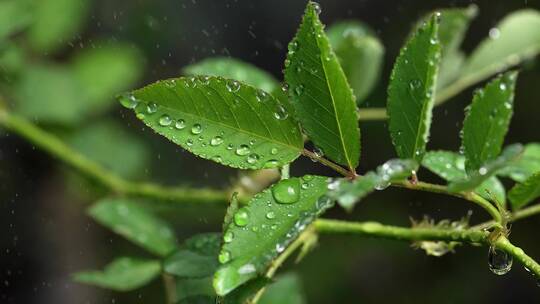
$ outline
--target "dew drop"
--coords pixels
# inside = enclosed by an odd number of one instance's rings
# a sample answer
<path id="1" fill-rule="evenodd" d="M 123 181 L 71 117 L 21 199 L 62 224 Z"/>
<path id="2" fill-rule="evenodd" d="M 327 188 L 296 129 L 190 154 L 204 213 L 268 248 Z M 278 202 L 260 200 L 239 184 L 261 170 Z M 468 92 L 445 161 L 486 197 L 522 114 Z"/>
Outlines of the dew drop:
<path id="1" fill-rule="evenodd" d="M 196 135 L 202 133 L 203 128 L 202 127 L 200 124 L 194 124 L 191 129 L 191 133 Z"/>
<path id="2" fill-rule="evenodd" d="M 172 79 L 170 80 L 165 81 L 165 86 L 168 88 L 174 88 L 176 85 L 176 80 Z"/>
<path id="3" fill-rule="evenodd" d="M 483 167 L 481 167 L 478 171 L 480 175 L 486 175 L 487 173 L 487 168 Z"/>
<path id="4" fill-rule="evenodd" d="M 240 83 L 238 81 L 234 80 L 228 80 L 226 83 L 226 87 L 228 91 L 234 93 L 234 92 L 238 92 L 240 88 Z"/>
<path id="5" fill-rule="evenodd" d="M 434 45 L 438 43 L 437 39 L 435 38 L 431 38 L 430 40 L 430 44 Z"/>
<path id="6" fill-rule="evenodd" d="M 488 261 L 489 267 L 492 272 L 497 275 L 503 275 L 509 272 L 512 266 L 513 262 L 513 257 L 505 251 L 498 249 L 494 248 L 490 248 L 488 255 Z"/>
<path id="7" fill-rule="evenodd" d="M 274 112 L 274 117 L 279 120 L 284 120 L 288 118 L 288 114 L 284 107 L 282 105 L 278 105 L 275 114 Z"/>
<path id="8" fill-rule="evenodd" d="M 233 241 L 234 237 L 234 233 L 232 231 L 228 231 L 224 234 L 223 239 L 224 243 L 229 243 Z"/>
<path id="9" fill-rule="evenodd" d="M 184 120 L 182 119 L 180 119 L 175 122 L 175 127 L 177 130 L 181 130 L 185 128 L 186 125 Z"/>
<path id="10" fill-rule="evenodd" d="M 276 155 L 278 153 L 278 149 L 276 148 L 272 148 L 270 152 L 272 155 Z"/>
<path id="11" fill-rule="evenodd" d="M 275 168 L 279 166 L 279 161 L 274 159 L 270 159 L 272 160 L 269 160 L 265 162 L 263 167 L 267 169 L 271 168 Z"/>
<path id="12" fill-rule="evenodd" d="M 271 211 L 270 211 L 266 213 L 266 218 L 269 219 L 274 219 L 276 217 L 275 212 Z"/>
<path id="13" fill-rule="evenodd" d="M 507 87 L 506 84 L 501 82 L 499 85 L 500 90 L 505 91 Z"/>
<path id="14" fill-rule="evenodd" d="M 157 104 L 153 103 L 149 103 L 147 106 L 147 112 L 148 114 L 152 114 L 156 112 L 158 108 Z"/>
<path id="15" fill-rule="evenodd" d="M 242 227 L 248 225 L 249 219 L 249 215 L 248 211 L 244 208 L 242 208 L 236 212 L 234 216 L 234 221 L 237 226 Z"/>
<path id="16" fill-rule="evenodd" d="M 139 102 L 132 93 L 127 95 L 123 95 L 119 98 L 121 105 L 125 107 L 125 108 L 132 109 L 136 108 L 139 103 Z"/>
<path id="17" fill-rule="evenodd" d="M 188 139 L 186 142 L 186 143 L 188 146 L 192 146 L 193 144 L 193 140 L 192 139 Z"/>
<path id="18" fill-rule="evenodd" d="M 304 86 L 302 85 L 298 85 L 297 87 L 296 85 L 295 91 L 294 89 L 296 95 L 298 96 L 302 95 L 302 94 L 304 90 Z"/>
<path id="19" fill-rule="evenodd" d="M 313 2 L 313 7 L 315 11 L 315 12 L 318 16 L 320 14 L 322 10 L 320 4 L 316 2 Z"/>
<path id="20" fill-rule="evenodd" d="M 172 124 L 172 120 L 170 116 L 166 114 L 165 114 L 161 116 L 159 120 L 159 124 L 162 126 L 170 126 Z"/>
<path id="21" fill-rule="evenodd" d="M 256 154 L 250 154 L 247 158 L 247 162 L 252 165 L 258 162 L 259 158 L 260 157 Z"/>
<path id="22" fill-rule="evenodd" d="M 283 204 L 290 204 L 294 203 L 298 201 L 300 197 L 300 183 L 298 179 L 288 179 L 282 181 L 274 186 L 272 189 L 272 194 L 274 198 L 278 203 Z"/>
<path id="23" fill-rule="evenodd" d="M 298 46 L 299 46 L 297 41 L 292 41 L 289 45 L 289 52 L 292 52 L 293 54 L 298 50 Z"/>
<path id="24" fill-rule="evenodd" d="M 231 255 L 229 251 L 225 250 L 223 250 L 219 253 L 218 258 L 219 262 L 222 264 L 224 264 L 231 260 Z"/>
<path id="25" fill-rule="evenodd" d="M 415 90 L 419 88 L 422 84 L 420 80 L 416 79 L 414 80 L 412 80 L 409 84 L 409 86 L 411 90 Z"/>
<path id="26" fill-rule="evenodd" d="M 268 98 L 270 96 L 266 92 L 262 90 L 258 90 L 256 93 L 256 97 L 257 101 L 261 102 L 265 102 Z"/>
<path id="27" fill-rule="evenodd" d="M 244 156 L 249 154 L 250 153 L 250 149 L 247 145 L 243 144 L 236 149 L 236 154 L 240 156 Z"/>
<path id="28" fill-rule="evenodd" d="M 136 116 L 138 119 L 143 120 L 145 118 L 145 114 L 143 113 L 137 113 Z"/>
<path id="29" fill-rule="evenodd" d="M 489 31 L 489 37 L 494 40 L 498 39 L 500 36 L 500 30 L 497 28 L 491 28 Z"/>
<path id="30" fill-rule="evenodd" d="M 218 146 L 222 144 L 223 142 L 223 138 L 220 136 L 216 136 L 212 138 L 210 142 L 211 146 Z"/>

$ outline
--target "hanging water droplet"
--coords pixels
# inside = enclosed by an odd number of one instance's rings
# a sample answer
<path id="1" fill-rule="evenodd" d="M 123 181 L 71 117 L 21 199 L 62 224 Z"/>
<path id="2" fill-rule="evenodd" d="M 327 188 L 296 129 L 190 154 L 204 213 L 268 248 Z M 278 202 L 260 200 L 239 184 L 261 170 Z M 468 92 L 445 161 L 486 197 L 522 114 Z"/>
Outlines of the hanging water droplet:
<path id="1" fill-rule="evenodd" d="M 391 183 L 388 181 L 380 180 L 374 187 L 375 189 L 380 191 L 383 190 L 387 189 L 389 187 Z"/>
<path id="2" fill-rule="evenodd" d="M 249 154 L 250 153 L 250 149 L 248 145 L 242 144 L 236 150 L 236 154 L 240 156 L 244 156 Z"/>
<path id="3" fill-rule="evenodd" d="M 172 120 L 170 116 L 166 114 L 165 114 L 161 116 L 159 120 L 159 124 L 162 126 L 170 126 L 172 122 Z"/>
<path id="4" fill-rule="evenodd" d="M 240 88 L 240 83 L 238 81 L 234 80 L 228 80 L 226 83 L 226 87 L 228 91 L 234 93 L 234 92 L 238 92 Z"/>
<path id="5" fill-rule="evenodd" d="M 285 204 L 290 204 L 294 203 L 298 201 L 300 197 L 300 183 L 298 179 L 287 179 L 280 182 L 272 187 L 272 193 L 274 198 L 278 203 Z"/>
<path id="6" fill-rule="evenodd" d="M 222 250 L 219 254 L 218 257 L 219 262 L 222 264 L 224 264 L 230 261 L 231 257 L 231 256 L 230 252 L 226 250 Z"/>
<path id="7" fill-rule="evenodd" d="M 218 146 L 222 144 L 223 142 L 223 138 L 220 136 L 216 136 L 211 139 L 210 144 L 213 146 Z"/>
<path id="8" fill-rule="evenodd" d="M 148 114 L 152 114 L 156 112 L 158 108 L 157 104 L 153 103 L 149 103 L 147 106 L 147 112 Z"/>
<path id="9" fill-rule="evenodd" d="M 259 156 L 256 154 L 251 154 L 247 157 L 247 161 L 248 163 L 253 165 L 253 164 L 257 163 L 258 159 L 259 161 Z"/>
<path id="10" fill-rule="evenodd" d="M 512 266 L 513 262 L 513 258 L 510 254 L 505 251 L 491 247 L 488 254 L 488 261 L 489 267 L 492 272 L 497 275 L 503 275 L 509 272 Z"/>
<path id="11" fill-rule="evenodd" d="M 314 151 L 315 156 L 319 158 L 324 157 L 324 155 L 325 155 L 323 150 L 321 149 L 323 148 L 316 147 L 315 146 Z M 315 161 L 317 160 L 312 160 Z"/>
<path id="12" fill-rule="evenodd" d="M 182 119 L 180 119 L 176 121 L 175 126 L 176 129 L 180 130 L 184 129 L 186 125 L 184 120 Z"/>
<path id="13" fill-rule="evenodd" d="M 284 120 L 288 118 L 288 114 L 284 107 L 282 105 L 278 105 L 275 114 L 274 112 L 274 117 L 279 120 Z"/>
<path id="14" fill-rule="evenodd" d="M 234 221 L 237 226 L 242 227 L 248 225 L 249 221 L 249 215 L 248 211 L 244 208 L 242 208 L 236 212 L 234 216 Z"/>
<path id="15" fill-rule="evenodd" d="M 191 129 L 191 133 L 195 135 L 202 133 L 203 128 L 202 127 L 200 124 L 194 124 Z"/>
<path id="16" fill-rule="evenodd" d="M 224 243 L 229 243 L 233 241 L 234 237 L 234 233 L 232 231 L 228 231 L 223 235 L 223 239 Z"/>
<path id="17" fill-rule="evenodd" d="M 275 212 L 271 211 L 270 211 L 266 213 L 266 218 L 269 219 L 274 219 L 276 215 L 275 216 Z"/>
<path id="18" fill-rule="evenodd" d="M 133 94 L 126 94 L 128 95 L 123 95 L 119 97 L 119 98 L 121 105 L 125 107 L 125 108 L 132 109 L 136 108 L 139 103 L 139 102 Z"/>
<path id="19" fill-rule="evenodd" d="M 500 36 L 500 30 L 497 28 L 491 28 L 489 31 L 489 37 L 494 40 L 498 39 Z"/>

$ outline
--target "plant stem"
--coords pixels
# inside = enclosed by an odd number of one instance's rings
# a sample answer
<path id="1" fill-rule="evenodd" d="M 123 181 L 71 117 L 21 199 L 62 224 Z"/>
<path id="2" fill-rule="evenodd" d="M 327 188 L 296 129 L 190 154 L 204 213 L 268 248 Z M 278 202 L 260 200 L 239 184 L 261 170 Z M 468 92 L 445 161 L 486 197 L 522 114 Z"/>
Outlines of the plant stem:
<path id="1" fill-rule="evenodd" d="M 164 273 L 163 272 L 162 276 L 164 288 L 165 289 L 166 301 L 167 304 L 173 304 L 177 303 L 178 299 L 178 297 L 176 287 L 176 283 L 174 277 L 168 274 Z"/>
<path id="2" fill-rule="evenodd" d="M 481 230 L 473 229 L 460 230 L 433 228 L 409 228 L 385 225 L 377 222 L 348 222 L 336 220 L 320 219 L 314 222 L 316 231 L 322 233 L 340 233 L 355 234 L 373 237 L 409 241 L 453 241 L 478 244 L 491 245 L 489 242 L 489 233 Z M 513 256 L 538 277 L 540 277 L 540 265 L 520 248 L 512 244 L 504 237 L 499 237 L 493 244 L 498 248 L 507 252 Z"/>
<path id="3" fill-rule="evenodd" d="M 0 125 L 12 131 L 37 146 L 67 163 L 81 172 L 85 175 L 92 178 L 101 184 L 109 188 L 112 192 L 123 195 L 127 195 L 138 196 L 163 200 L 175 201 L 189 203 L 213 203 L 217 202 L 226 203 L 228 199 L 228 195 L 227 191 L 208 189 L 196 189 L 181 187 L 166 187 L 150 183 L 143 183 L 127 181 L 109 171 L 98 164 L 67 145 L 60 139 L 54 135 L 48 132 L 43 130 L 24 118 L 0 109 Z"/>
<path id="4" fill-rule="evenodd" d="M 356 173 L 349 171 L 342 167 L 330 161 L 325 158 L 318 155 L 306 149 L 304 149 L 301 154 L 330 168 L 346 177 L 351 178 L 352 178 L 356 177 Z"/>

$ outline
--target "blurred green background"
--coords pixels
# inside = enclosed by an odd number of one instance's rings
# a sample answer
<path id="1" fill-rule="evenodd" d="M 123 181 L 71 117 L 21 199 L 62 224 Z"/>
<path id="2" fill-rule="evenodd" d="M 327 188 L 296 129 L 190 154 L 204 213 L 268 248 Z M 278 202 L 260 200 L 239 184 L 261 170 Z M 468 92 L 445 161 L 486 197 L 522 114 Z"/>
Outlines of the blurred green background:
<path id="1" fill-rule="evenodd" d="M 162 184 L 227 187 L 237 178 L 239 172 L 197 158 L 152 132 L 114 101 L 114 94 L 161 79 L 178 76 L 182 67 L 212 56 L 232 56 L 261 67 L 280 79 L 287 44 L 295 33 L 305 6 L 305 1 L 193 0 L 136 0 L 132 1 L 78 0 L 14 0 L 28 3 L 19 11 L 8 1 L 0 1 L 0 20 L 9 20 L 0 26 L 0 95 L 9 101 L 9 106 L 64 139 L 74 147 L 121 175 L 136 180 L 152 180 Z M 16 135 L 0 130 L 0 303 L 164 303 L 163 289 L 158 281 L 132 293 L 122 294 L 77 284 L 70 280 L 70 274 L 83 269 L 100 268 L 119 254 L 147 256 L 145 252 L 97 224 L 85 215 L 85 207 L 107 192 Z M 501 277 L 492 274 L 487 267 L 487 248 L 459 247 L 455 253 L 438 258 L 427 256 L 407 243 L 350 236 L 322 236 L 318 247 L 298 265 L 287 264 L 285 268 L 298 270 L 308 303 L 540 303 L 540 290 L 533 279 L 516 263 L 513 271 Z M 501 1 L 435 1 L 321 0 L 323 22 L 329 25 L 342 19 L 358 19 L 372 27 L 386 48 L 381 81 L 367 99 L 366 106 L 384 106 L 389 73 L 399 49 L 418 18 L 437 8 L 479 5 L 479 15 L 473 20 L 462 47 L 468 54 L 502 17 L 520 8 L 540 8 L 540 0 Z M 376 221 L 405 226 L 410 224 L 409 217 L 420 218 L 426 213 L 439 220 L 447 218 L 457 220 L 473 209 L 472 222 L 487 220 L 483 211 L 461 200 L 438 195 L 394 189 L 370 195 L 351 215 L 335 207 L 326 217 Z M 518 80 L 514 116 L 506 143 L 540 141 L 538 126 L 540 66 L 537 60 L 524 63 Z M 220 231 L 224 208 L 208 206 L 199 207 L 149 202 L 159 207 L 160 214 L 174 225 L 180 241 L 198 232 Z M 470 103 L 472 92 L 471 88 L 435 110 L 429 149 L 457 150 L 464 107 Z M 395 156 L 385 122 L 361 122 L 363 150 L 360 171 L 364 172 Z M 511 239 L 531 256 L 540 260 L 539 217 L 532 217 L 513 225 Z M 292 165 L 292 175 L 309 174 L 334 174 L 304 158 Z M 423 170 L 420 179 L 443 182 Z M 11 28 L 16 33 L 4 39 Z"/>

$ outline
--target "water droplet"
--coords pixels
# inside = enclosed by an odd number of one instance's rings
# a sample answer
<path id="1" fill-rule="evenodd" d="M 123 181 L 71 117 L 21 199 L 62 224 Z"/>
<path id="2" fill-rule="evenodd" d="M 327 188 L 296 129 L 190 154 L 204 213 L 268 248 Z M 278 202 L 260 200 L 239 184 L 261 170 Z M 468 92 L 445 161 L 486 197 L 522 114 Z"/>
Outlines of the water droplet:
<path id="1" fill-rule="evenodd" d="M 288 93 L 288 84 L 284 83 L 281 87 L 281 89 L 284 93 Z"/>
<path id="2" fill-rule="evenodd" d="M 375 186 L 374 188 L 377 190 L 384 190 L 389 187 L 391 183 L 388 181 L 380 180 Z"/>
<path id="3" fill-rule="evenodd" d="M 303 85 L 300 85 L 296 86 L 295 90 L 295 94 L 298 96 L 302 95 L 302 94 L 304 90 L 304 86 Z"/>
<path id="4" fill-rule="evenodd" d="M 224 234 L 223 239 L 224 243 L 228 243 L 232 242 L 232 241 L 234 238 L 234 233 L 232 231 L 228 231 Z"/>
<path id="5" fill-rule="evenodd" d="M 242 227 L 246 226 L 248 224 L 249 220 L 249 215 L 248 211 L 244 208 L 242 208 L 236 212 L 234 216 L 234 221 L 237 226 Z"/>
<path id="6" fill-rule="evenodd" d="M 244 156 L 249 154 L 250 153 L 250 149 L 247 145 L 243 144 L 244 145 L 240 145 L 236 150 L 236 154 L 240 156 Z"/>
<path id="7" fill-rule="evenodd" d="M 498 39 L 500 36 L 500 30 L 497 28 L 491 28 L 489 31 L 489 37 L 494 40 Z"/>
<path id="8" fill-rule="evenodd" d="M 229 251 L 225 250 L 223 250 L 219 253 L 218 258 L 219 262 L 222 264 L 224 264 L 231 260 L 231 255 Z"/>
<path id="9" fill-rule="evenodd" d="M 200 124 L 194 124 L 191 129 L 191 133 L 196 135 L 202 133 L 203 128 L 202 127 Z"/>
<path id="10" fill-rule="evenodd" d="M 238 81 L 234 80 L 228 80 L 226 83 L 226 87 L 228 91 L 234 93 L 234 92 L 238 92 L 240 88 L 240 83 Z"/>
<path id="11" fill-rule="evenodd" d="M 421 87 L 422 84 L 420 80 L 416 79 L 414 80 L 412 80 L 409 84 L 409 86 L 411 90 L 415 90 Z"/>
<path id="12" fill-rule="evenodd" d="M 513 257 L 505 251 L 498 249 L 494 248 L 490 248 L 488 255 L 488 261 L 489 267 L 492 272 L 497 275 L 503 275 L 509 272 L 512 266 L 513 262 Z"/>
<path id="13" fill-rule="evenodd" d="M 315 12 L 318 16 L 321 12 L 322 11 L 319 3 L 315 2 L 313 2 L 313 7 L 315 11 Z"/>
<path id="14" fill-rule="evenodd" d="M 303 184 L 302 182 L 301 188 L 305 190 L 307 190 L 309 187 L 310 186 L 309 183 L 304 182 Z"/>
<path id="15" fill-rule="evenodd" d="M 199 80 L 202 84 L 207 85 L 209 85 L 210 81 L 210 77 L 208 76 L 202 76 L 204 77 L 200 77 Z"/>
<path id="16" fill-rule="evenodd" d="M 180 130 L 184 129 L 186 125 L 184 120 L 182 119 L 180 119 L 176 121 L 175 126 L 176 129 Z"/>
<path id="17" fill-rule="evenodd" d="M 188 146 L 192 146 L 193 144 L 193 140 L 192 139 L 188 139 L 186 142 L 186 143 Z"/>
<path id="18" fill-rule="evenodd" d="M 272 148 L 270 152 L 272 155 L 276 155 L 278 153 L 278 149 L 276 148 Z"/>
<path id="19" fill-rule="evenodd" d="M 272 193 L 274 198 L 278 203 L 285 204 L 290 204 L 294 203 L 298 201 L 300 197 L 300 183 L 298 179 L 287 179 L 280 182 L 272 187 Z"/>
<path id="20" fill-rule="evenodd" d="M 291 60 L 287 58 L 286 60 L 285 58 L 284 64 L 286 68 L 289 67 L 291 61 L 289 61 Z"/>
<path id="21" fill-rule="evenodd" d="M 153 103 L 149 103 L 147 106 L 147 112 L 148 114 L 152 114 L 156 112 L 158 108 L 157 104 Z"/>
<path id="22" fill-rule="evenodd" d="M 263 167 L 268 169 L 269 168 L 275 168 L 279 166 L 279 161 L 274 159 L 270 159 L 272 160 L 269 160 L 265 162 Z"/>
<path id="23" fill-rule="evenodd" d="M 505 91 L 507 87 L 505 83 L 501 82 L 499 85 L 500 90 Z"/>
<path id="24" fill-rule="evenodd" d="M 257 90 L 256 95 L 256 97 L 257 101 L 262 102 L 264 102 L 268 99 L 269 95 L 269 94 L 262 90 Z"/>
<path id="25" fill-rule="evenodd" d="M 487 174 L 487 168 L 483 167 L 481 167 L 478 171 L 480 175 L 484 175 Z"/>
<path id="26" fill-rule="evenodd" d="M 250 154 L 247 158 L 247 162 L 250 164 L 254 164 L 259 160 L 259 156 L 256 154 Z"/>
<path id="27" fill-rule="evenodd" d="M 276 252 L 279 253 L 283 252 L 285 249 L 285 245 L 280 243 L 276 244 Z"/>
<path id="28" fill-rule="evenodd" d="M 123 95 L 119 98 L 121 105 L 125 107 L 125 108 L 132 109 L 136 108 L 139 103 L 139 102 L 133 94 L 129 94 L 127 95 Z"/>
<path id="29" fill-rule="evenodd" d="M 288 118 L 288 114 L 284 107 L 282 105 L 278 105 L 275 114 L 274 112 L 274 117 L 279 120 L 284 120 Z"/>
<path id="30" fill-rule="evenodd" d="M 170 116 L 166 114 L 165 114 L 161 116 L 159 120 L 159 124 L 162 126 L 170 126 L 172 122 L 172 120 Z"/>
<path id="31" fill-rule="evenodd" d="M 219 136 L 215 136 L 215 137 L 211 139 L 210 144 L 213 146 L 218 146 L 223 143 L 223 138 Z"/>
<path id="32" fill-rule="evenodd" d="M 289 52 L 292 52 L 293 54 L 298 50 L 298 46 L 299 46 L 297 41 L 295 40 L 290 43 L 288 49 L 289 47 Z"/>
<path id="33" fill-rule="evenodd" d="M 431 38 L 430 40 L 430 44 L 434 45 L 438 43 L 437 39 L 435 38 Z"/>
<path id="34" fill-rule="evenodd" d="M 145 118 L 145 114 L 143 113 L 137 113 L 136 116 L 138 119 L 143 120 Z"/>
<path id="35" fill-rule="evenodd" d="M 271 211 L 270 210 L 267 214 L 266 212 L 266 218 L 269 219 L 274 219 L 276 215 L 275 216 L 275 212 Z"/>
<path id="36" fill-rule="evenodd" d="M 165 82 L 165 86 L 169 88 L 174 88 L 176 85 L 176 80 L 172 79 L 170 80 L 166 80 Z"/>

